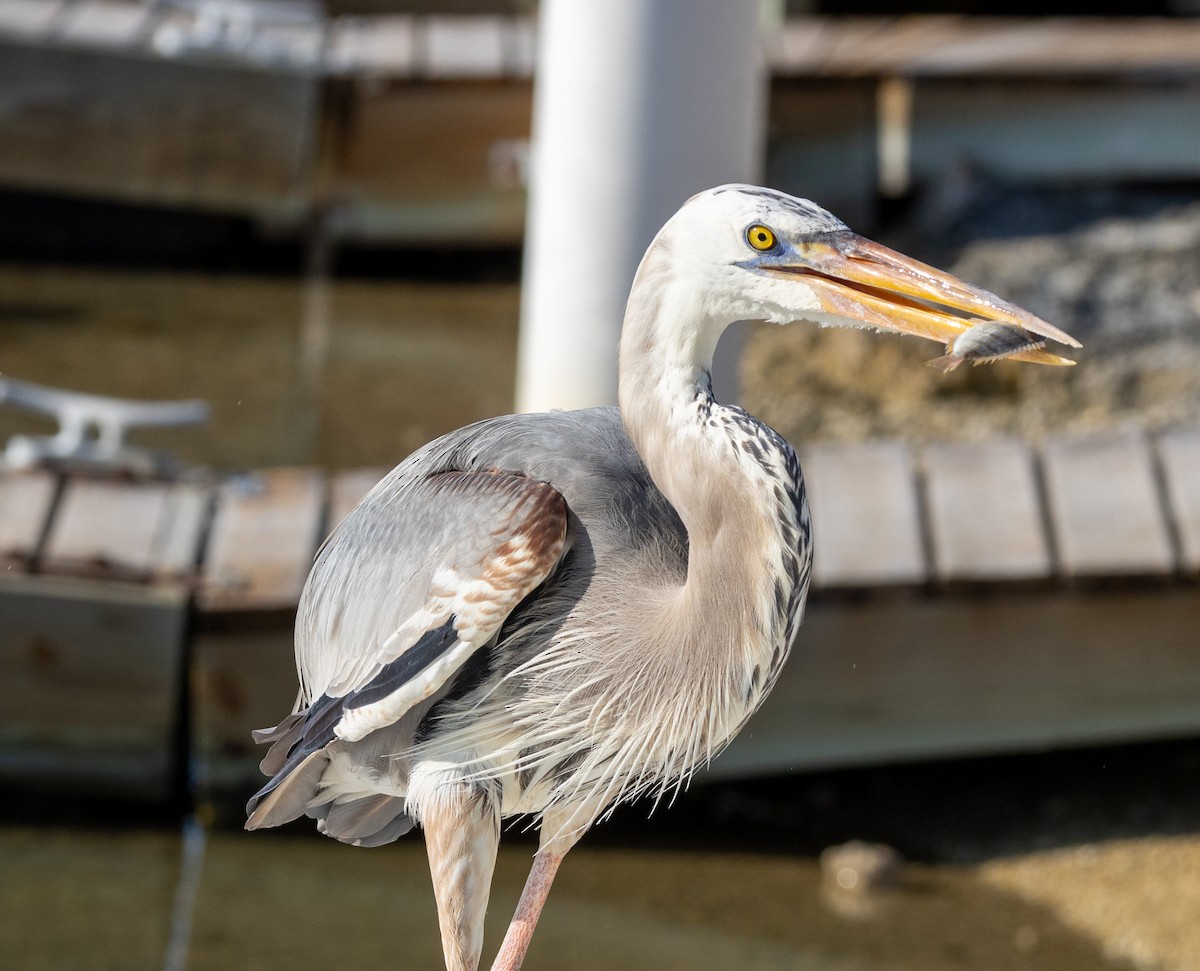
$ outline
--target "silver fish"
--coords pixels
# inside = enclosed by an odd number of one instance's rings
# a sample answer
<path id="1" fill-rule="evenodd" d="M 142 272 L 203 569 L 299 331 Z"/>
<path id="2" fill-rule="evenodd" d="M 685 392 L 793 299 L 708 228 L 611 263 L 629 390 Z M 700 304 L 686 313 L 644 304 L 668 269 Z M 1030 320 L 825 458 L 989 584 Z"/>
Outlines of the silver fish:
<path id="1" fill-rule="evenodd" d="M 947 347 L 948 354 L 926 362 L 931 366 L 946 372 L 951 371 L 967 360 L 976 365 L 992 362 L 1026 351 L 1037 351 L 1043 349 L 1046 342 L 1043 337 L 1017 326 L 989 321 L 982 321 L 956 337 L 952 345 Z"/>

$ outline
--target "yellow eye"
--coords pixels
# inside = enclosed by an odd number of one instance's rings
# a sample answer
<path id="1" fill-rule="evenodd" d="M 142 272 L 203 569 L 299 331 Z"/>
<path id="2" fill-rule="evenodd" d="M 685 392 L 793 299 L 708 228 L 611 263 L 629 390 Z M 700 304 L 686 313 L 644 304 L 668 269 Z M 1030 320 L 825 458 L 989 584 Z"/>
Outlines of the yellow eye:
<path id="1" fill-rule="evenodd" d="M 775 233 L 765 225 L 755 223 L 746 230 L 746 240 L 751 247 L 760 251 L 767 251 L 773 249 L 776 245 L 777 241 Z"/>

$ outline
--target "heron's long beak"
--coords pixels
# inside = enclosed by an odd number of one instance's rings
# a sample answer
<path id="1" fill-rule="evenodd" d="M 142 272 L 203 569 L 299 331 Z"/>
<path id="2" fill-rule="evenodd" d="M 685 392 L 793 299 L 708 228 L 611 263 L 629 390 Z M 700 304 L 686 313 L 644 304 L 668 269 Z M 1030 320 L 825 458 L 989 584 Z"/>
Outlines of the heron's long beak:
<path id="1" fill-rule="evenodd" d="M 774 272 L 802 274 L 828 313 L 881 329 L 927 338 L 952 346 L 959 336 L 984 321 L 1013 326 L 1076 348 L 1080 342 L 1058 328 L 980 288 L 853 233 L 841 232 L 796 246 L 792 256 L 763 269 Z M 1035 347 L 1001 355 L 1009 359 L 1053 365 L 1071 365 L 1075 362 Z"/>

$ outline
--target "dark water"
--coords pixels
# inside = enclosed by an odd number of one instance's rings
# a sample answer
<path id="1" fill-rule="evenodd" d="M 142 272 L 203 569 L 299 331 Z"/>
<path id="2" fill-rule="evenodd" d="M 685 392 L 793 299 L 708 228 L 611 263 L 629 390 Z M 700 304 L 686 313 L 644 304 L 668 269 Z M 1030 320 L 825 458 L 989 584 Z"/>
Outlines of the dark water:
<path id="1" fill-rule="evenodd" d="M 816 971 L 1082 969 L 1126 967 L 1106 959 L 1097 946 L 1064 927 L 1047 910 L 985 886 L 962 868 L 909 865 L 903 884 L 869 899 L 841 898 L 825 887 L 813 858 L 664 849 L 636 850 L 582 845 L 564 863 L 526 966 L 530 969 L 812 969 Z M 369 852 L 320 840 L 222 832 L 210 837 L 200 874 L 187 967 L 199 971 L 356 967 L 436 968 L 440 959 L 434 907 L 422 848 L 417 838 Z M 162 831 L 103 832 L 39 827 L 1 829 L 0 946 L 5 968 L 134 971 L 164 967 L 180 865 L 180 838 Z M 532 845 L 522 844 L 501 853 L 488 923 L 488 945 L 497 947 L 530 860 Z"/>
<path id="2" fill-rule="evenodd" d="M 474 419 L 512 410 L 518 291 L 513 284 L 431 284 L 366 281 L 335 282 L 315 292 L 298 279 L 0 265 L 0 371 L 6 376 L 88 392 L 143 398 L 203 398 L 212 405 L 212 421 L 204 428 L 138 433 L 137 442 L 171 450 L 185 460 L 225 468 L 314 463 L 330 468 L 391 465 L 428 439 Z M 14 432 L 51 432 L 54 424 L 0 408 L 0 442 Z"/>
<path id="3" fill-rule="evenodd" d="M 625 807 L 570 852 L 555 885 L 526 966 L 530 969 L 797 969 L 808 971 L 1191 971 L 1197 940 L 1193 917 L 1200 900 L 1200 795 L 1195 744 L 1186 741 L 1119 748 L 823 773 L 735 784 L 698 784 L 669 808 Z M 438 968 L 440 959 L 433 898 L 420 836 L 366 851 L 318 837 L 306 821 L 282 831 L 244 833 L 231 824 L 217 828 L 185 873 L 183 837 L 154 810 L 34 800 L 12 813 L 0 807 L 0 967 L 33 971 L 82 968 L 104 971 L 336 968 Z M 893 879 L 866 893 L 839 890 L 820 850 L 854 837 L 891 843 L 907 857 Z M 485 955 L 495 952 L 536 847 L 531 835 L 506 832 L 493 885 Z M 192 928 L 179 963 L 167 962 L 182 887 L 196 886 L 184 909 Z"/>

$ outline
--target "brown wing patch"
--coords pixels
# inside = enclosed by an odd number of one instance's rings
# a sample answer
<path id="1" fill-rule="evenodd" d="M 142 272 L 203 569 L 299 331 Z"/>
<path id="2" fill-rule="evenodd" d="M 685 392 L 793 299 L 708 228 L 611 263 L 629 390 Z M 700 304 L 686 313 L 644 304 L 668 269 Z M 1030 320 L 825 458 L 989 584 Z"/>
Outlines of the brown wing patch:
<path id="1" fill-rule="evenodd" d="M 445 472 L 435 477 L 439 486 L 445 485 L 450 491 L 476 494 L 484 505 L 500 500 L 494 507 L 496 516 L 488 531 L 497 544 L 481 556 L 479 578 L 501 588 L 524 586 L 530 574 L 540 574 L 539 584 L 553 568 L 562 554 L 565 543 L 568 517 L 565 499 L 550 485 L 514 473 L 490 470 L 485 472 Z"/>
<path id="2" fill-rule="evenodd" d="M 489 562 L 485 564 L 481 578 L 499 587 L 524 587 L 536 576 L 535 586 L 545 578 L 557 563 L 563 552 L 567 527 L 567 508 L 564 498 L 554 489 L 545 483 L 521 480 L 525 493 L 523 500 L 514 508 L 512 517 L 505 532 L 508 536 L 493 551 Z"/>

